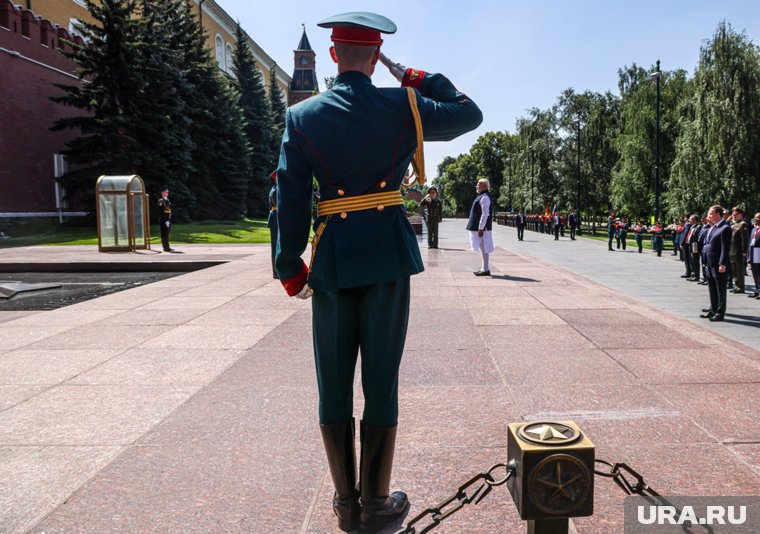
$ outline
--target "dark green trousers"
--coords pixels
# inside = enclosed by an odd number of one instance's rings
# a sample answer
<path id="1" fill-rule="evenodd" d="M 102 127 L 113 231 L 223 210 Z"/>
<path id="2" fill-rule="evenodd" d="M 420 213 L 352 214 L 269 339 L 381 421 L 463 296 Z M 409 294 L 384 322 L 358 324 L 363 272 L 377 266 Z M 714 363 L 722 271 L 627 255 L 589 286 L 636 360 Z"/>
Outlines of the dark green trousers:
<path id="1" fill-rule="evenodd" d="M 336 424 L 350 419 L 353 415 L 353 389 L 355 369 L 359 350 L 361 354 L 362 387 L 365 401 L 362 420 L 371 426 L 388 427 L 397 425 L 398 407 L 398 371 L 405 343 L 409 316 L 410 286 L 409 276 L 397 281 L 329 292 L 315 291 L 312 299 L 314 348 L 319 394 L 319 418 L 322 425 Z"/>

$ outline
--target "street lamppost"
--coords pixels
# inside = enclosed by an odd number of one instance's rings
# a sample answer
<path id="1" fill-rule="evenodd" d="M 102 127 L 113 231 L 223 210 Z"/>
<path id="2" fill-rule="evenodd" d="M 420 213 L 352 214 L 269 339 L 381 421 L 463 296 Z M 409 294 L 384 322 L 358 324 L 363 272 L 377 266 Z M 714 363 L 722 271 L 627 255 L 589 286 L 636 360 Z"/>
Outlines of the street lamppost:
<path id="1" fill-rule="evenodd" d="M 581 142 L 581 122 L 580 118 L 573 121 L 577 128 L 577 171 L 576 194 L 576 204 L 577 216 L 580 216 L 581 211 L 580 206 L 580 194 L 581 172 L 581 148 L 580 150 Z"/>
<path id="2" fill-rule="evenodd" d="M 509 165 L 508 186 L 508 210 L 511 214 L 513 212 L 512 199 L 511 185 L 512 175 L 512 156 L 510 156 L 505 159 Z"/>
<path id="3" fill-rule="evenodd" d="M 656 151 L 655 158 L 656 162 L 655 167 L 655 207 L 654 209 L 655 221 L 659 220 L 660 211 L 659 206 L 660 188 L 660 122 L 661 90 L 661 84 L 662 72 L 660 66 L 660 60 L 656 61 L 656 70 L 650 74 L 648 81 L 656 80 Z"/>
<path id="4" fill-rule="evenodd" d="M 534 211 L 534 161 L 533 150 L 535 146 L 535 142 L 529 145 L 530 157 L 531 179 L 531 184 L 530 207 L 530 212 L 533 213 Z"/>

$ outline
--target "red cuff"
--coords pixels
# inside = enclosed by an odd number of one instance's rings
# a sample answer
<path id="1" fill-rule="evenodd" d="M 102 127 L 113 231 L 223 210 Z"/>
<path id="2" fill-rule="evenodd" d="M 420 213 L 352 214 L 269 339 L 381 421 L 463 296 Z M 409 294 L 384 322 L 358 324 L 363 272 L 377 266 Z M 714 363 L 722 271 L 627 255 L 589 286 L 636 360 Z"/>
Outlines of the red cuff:
<path id="1" fill-rule="evenodd" d="M 286 280 L 281 281 L 281 282 L 289 296 L 293 296 L 300 292 L 306 284 L 308 279 L 309 269 L 304 263 L 301 270 L 296 276 Z"/>
<path id="2" fill-rule="evenodd" d="M 406 72 L 402 83 L 402 87 L 412 87 L 418 90 L 425 76 L 425 71 L 409 68 Z"/>

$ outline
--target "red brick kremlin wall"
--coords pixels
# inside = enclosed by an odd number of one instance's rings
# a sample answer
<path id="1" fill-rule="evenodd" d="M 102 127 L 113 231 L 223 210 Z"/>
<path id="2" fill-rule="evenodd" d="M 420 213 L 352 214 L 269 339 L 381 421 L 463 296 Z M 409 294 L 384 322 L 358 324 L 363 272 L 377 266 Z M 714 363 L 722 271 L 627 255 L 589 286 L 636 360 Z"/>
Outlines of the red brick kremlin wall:
<path id="1" fill-rule="evenodd" d="M 75 64 L 60 54 L 59 49 L 65 47 L 63 40 L 83 41 L 78 37 L 72 39 L 66 30 L 35 16 L 33 12 L 16 6 L 8 0 L 0 0 L 0 212 L 51 212 L 55 210 L 54 155 L 61 152 L 67 141 L 77 136 L 77 131 L 51 132 L 50 128 L 57 119 L 77 114 L 82 112 L 52 102 L 49 96 L 59 96 L 63 93 L 53 84 L 73 84 L 77 81 L 69 75 L 75 71 Z"/>

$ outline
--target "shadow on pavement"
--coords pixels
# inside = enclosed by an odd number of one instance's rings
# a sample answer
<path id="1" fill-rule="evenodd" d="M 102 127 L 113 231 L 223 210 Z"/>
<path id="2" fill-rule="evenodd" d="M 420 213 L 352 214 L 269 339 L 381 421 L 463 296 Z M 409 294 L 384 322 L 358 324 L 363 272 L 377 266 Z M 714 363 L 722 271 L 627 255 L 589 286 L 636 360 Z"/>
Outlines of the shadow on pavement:
<path id="1" fill-rule="evenodd" d="M 725 315 L 725 322 L 758 328 L 760 328 L 760 317 L 756 316 L 741 315 L 737 314 L 727 313 Z"/>
<path id="2" fill-rule="evenodd" d="M 531 279 L 533 278 L 527 278 L 516 276 L 512 276 L 505 274 L 503 275 L 491 275 L 491 279 L 497 279 L 514 281 L 523 282 L 541 282 L 541 280 Z"/>

